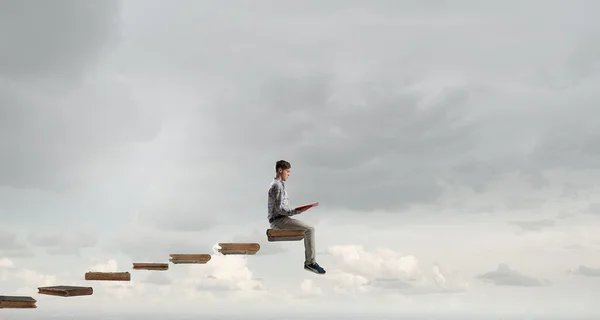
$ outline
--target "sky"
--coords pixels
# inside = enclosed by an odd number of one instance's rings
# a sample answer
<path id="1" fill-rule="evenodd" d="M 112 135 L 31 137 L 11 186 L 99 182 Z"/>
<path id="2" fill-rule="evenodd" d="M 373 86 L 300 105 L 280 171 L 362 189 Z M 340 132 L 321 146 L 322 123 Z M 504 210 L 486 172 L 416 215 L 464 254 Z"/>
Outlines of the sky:
<path id="1" fill-rule="evenodd" d="M 6 0 L 0 4 L 0 295 L 28 295 L 38 299 L 36 310 L 2 310 L 2 319 L 50 318 L 68 314 L 133 316 L 150 313 L 174 316 L 337 317 L 356 315 L 407 317 L 459 317 L 541 319 L 546 316 L 591 317 L 600 315 L 596 297 L 600 280 L 600 127 L 596 124 L 600 113 L 600 4 L 596 1 L 266 1 L 128 1 Z M 316 227 L 317 262 L 328 271 L 322 276 L 303 270 L 303 242 L 267 242 L 267 191 L 278 159 L 291 161 L 292 173 L 287 186 L 292 207 L 318 201 L 320 205 L 296 217 Z M 170 253 L 211 253 L 213 259 L 205 265 L 170 265 L 168 271 L 132 271 L 132 262 L 167 262 Z M 217 242 L 258 242 L 262 248 L 255 256 L 219 256 L 211 250 Z M 66 298 L 37 295 L 37 287 L 51 285 L 93 286 L 93 296 Z M 85 282 L 86 271 L 131 271 L 131 282 Z"/>

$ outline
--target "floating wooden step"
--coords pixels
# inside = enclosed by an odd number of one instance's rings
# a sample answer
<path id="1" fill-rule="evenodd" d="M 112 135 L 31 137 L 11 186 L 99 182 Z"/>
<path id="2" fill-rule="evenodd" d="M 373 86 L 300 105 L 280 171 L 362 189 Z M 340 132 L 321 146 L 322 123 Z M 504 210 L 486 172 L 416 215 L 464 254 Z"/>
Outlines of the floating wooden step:
<path id="1" fill-rule="evenodd" d="M 37 302 L 34 298 L 27 296 L 0 296 L 0 308 L 17 308 L 21 309 L 30 308 L 37 308 L 36 303 Z"/>
<path id="2" fill-rule="evenodd" d="M 39 292 L 37 293 L 42 294 L 51 295 L 65 297 L 82 296 L 87 295 L 93 295 L 93 287 L 69 286 L 50 286 L 48 287 L 38 287 Z"/>
<path id="3" fill-rule="evenodd" d="M 272 242 L 277 241 L 296 241 L 303 240 L 305 236 L 305 231 L 298 229 L 268 229 L 266 233 L 268 238 L 268 241 Z"/>
<path id="4" fill-rule="evenodd" d="M 144 270 L 163 271 L 168 270 L 169 266 L 168 263 L 133 263 L 133 269 L 138 270 Z"/>
<path id="5" fill-rule="evenodd" d="M 226 255 L 253 255 L 257 253 L 260 249 L 260 245 L 257 243 L 219 243 L 220 250 L 218 250 L 221 254 Z"/>
<path id="6" fill-rule="evenodd" d="M 91 281 L 95 280 L 104 281 L 130 281 L 131 277 L 130 273 L 128 272 L 90 272 L 92 271 L 85 273 L 85 280 Z"/>
<path id="7" fill-rule="evenodd" d="M 169 261 L 175 264 L 205 264 L 212 259 L 210 254 L 170 254 L 171 259 L 170 257 Z"/>

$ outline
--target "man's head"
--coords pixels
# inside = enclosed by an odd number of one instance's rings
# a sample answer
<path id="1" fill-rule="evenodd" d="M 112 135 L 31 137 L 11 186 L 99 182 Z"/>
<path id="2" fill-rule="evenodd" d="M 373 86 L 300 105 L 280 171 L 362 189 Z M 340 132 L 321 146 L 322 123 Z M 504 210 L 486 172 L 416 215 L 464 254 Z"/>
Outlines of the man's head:
<path id="1" fill-rule="evenodd" d="M 290 175 L 291 168 L 291 164 L 287 161 L 283 160 L 280 160 L 276 162 L 275 168 L 277 177 L 283 181 L 287 181 L 287 180 Z"/>

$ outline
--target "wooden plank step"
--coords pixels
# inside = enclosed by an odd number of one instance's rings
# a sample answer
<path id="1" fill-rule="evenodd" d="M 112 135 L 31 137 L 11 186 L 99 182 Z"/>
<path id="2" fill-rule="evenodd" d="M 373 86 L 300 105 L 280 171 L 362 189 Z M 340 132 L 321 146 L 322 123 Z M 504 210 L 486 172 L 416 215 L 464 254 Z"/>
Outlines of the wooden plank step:
<path id="1" fill-rule="evenodd" d="M 85 273 L 85 280 L 92 281 L 96 280 L 101 281 L 130 281 L 131 277 L 130 273 L 128 272 L 90 272 L 92 271 Z"/>
<path id="2" fill-rule="evenodd" d="M 266 233 L 269 242 L 282 241 L 296 241 L 303 240 L 305 236 L 305 231 L 297 229 L 268 229 Z"/>
<path id="3" fill-rule="evenodd" d="M 69 297 L 77 296 L 92 295 L 93 293 L 93 287 L 69 286 L 50 286 L 48 287 L 38 287 L 39 294 L 54 295 L 54 296 Z"/>
<path id="4" fill-rule="evenodd" d="M 211 255 L 209 254 L 170 254 L 170 259 L 168 260 L 174 264 L 205 264 L 211 260 Z"/>
<path id="5" fill-rule="evenodd" d="M 221 254 L 226 255 L 253 255 L 257 253 L 260 249 L 260 245 L 257 243 L 219 243 L 220 250 L 218 250 Z"/>
<path id="6" fill-rule="evenodd" d="M 18 309 L 37 308 L 36 304 L 37 300 L 29 296 L 0 296 L 0 309 L 4 308 L 6 309 L 13 308 Z"/>
<path id="7" fill-rule="evenodd" d="M 133 263 L 133 269 L 138 270 L 144 270 L 163 271 L 168 270 L 169 266 L 168 263 Z"/>

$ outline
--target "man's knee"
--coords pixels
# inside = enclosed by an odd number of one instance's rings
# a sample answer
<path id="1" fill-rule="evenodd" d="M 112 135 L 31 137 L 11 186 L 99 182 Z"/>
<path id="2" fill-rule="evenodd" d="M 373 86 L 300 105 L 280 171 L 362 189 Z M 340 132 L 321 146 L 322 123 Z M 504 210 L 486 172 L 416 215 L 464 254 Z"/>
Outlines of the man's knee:
<path id="1" fill-rule="evenodd" d="M 306 225 L 305 228 L 305 233 L 308 234 L 314 233 L 314 227 L 310 225 Z"/>

